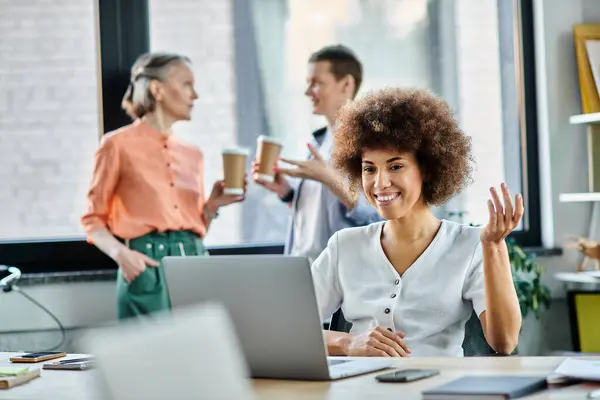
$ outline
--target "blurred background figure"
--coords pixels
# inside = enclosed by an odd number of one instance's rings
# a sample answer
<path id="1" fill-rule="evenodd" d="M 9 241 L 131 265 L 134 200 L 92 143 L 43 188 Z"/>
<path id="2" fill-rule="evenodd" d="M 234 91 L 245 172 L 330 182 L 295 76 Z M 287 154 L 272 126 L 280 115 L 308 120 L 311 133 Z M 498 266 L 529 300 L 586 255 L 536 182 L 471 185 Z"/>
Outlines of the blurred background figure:
<path id="1" fill-rule="evenodd" d="M 365 225 L 380 220 L 376 210 L 370 206 L 362 196 L 350 190 L 345 177 L 332 167 L 329 162 L 335 135 L 337 114 L 344 104 L 354 99 L 362 82 L 362 66 L 354 53 L 347 47 L 339 45 L 325 47 L 312 54 L 308 61 L 307 86 L 305 94 L 311 101 L 313 114 L 325 116 L 328 125 L 312 132 L 313 138 L 307 149 L 309 155 L 306 161 L 282 159 L 293 168 L 277 168 L 274 182 L 265 183 L 255 178 L 255 181 L 278 195 L 281 200 L 292 207 L 292 216 L 285 247 L 285 253 L 295 256 L 307 256 L 311 262 L 315 260 L 326 246 L 330 237 L 340 229 Z M 283 175 L 301 179 L 294 188 Z"/>
<path id="2" fill-rule="evenodd" d="M 170 308 L 169 295 L 160 261 L 164 256 L 175 255 L 205 255 L 203 240 L 213 219 L 217 216 L 220 207 L 243 200 L 244 196 L 224 195 L 222 180 L 215 183 L 207 200 L 204 194 L 204 161 L 202 151 L 182 141 L 172 134 L 172 125 L 177 121 L 190 119 L 194 102 L 198 97 L 194 88 L 194 76 L 189 59 L 181 55 L 166 53 L 149 53 L 140 56 L 131 69 L 131 81 L 121 104 L 135 122 L 104 136 L 96 155 L 94 171 L 88 195 L 88 206 L 82 220 L 89 241 L 117 262 L 119 269 L 117 280 L 117 299 L 118 317 L 123 318 L 152 313 Z"/>

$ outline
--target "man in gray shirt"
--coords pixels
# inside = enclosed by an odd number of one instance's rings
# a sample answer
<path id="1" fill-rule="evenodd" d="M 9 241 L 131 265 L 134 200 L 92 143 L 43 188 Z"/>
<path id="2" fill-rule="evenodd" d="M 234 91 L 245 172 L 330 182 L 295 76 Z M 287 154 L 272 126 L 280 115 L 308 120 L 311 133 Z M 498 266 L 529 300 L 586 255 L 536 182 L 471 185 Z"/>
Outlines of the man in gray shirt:
<path id="1" fill-rule="evenodd" d="M 381 220 L 375 209 L 360 194 L 351 192 L 345 178 L 329 164 L 329 159 L 334 143 L 336 118 L 340 109 L 345 103 L 354 99 L 362 81 L 362 65 L 351 50 L 341 45 L 326 47 L 312 54 L 308 63 L 307 89 L 305 93 L 313 103 L 313 114 L 325 116 L 328 125 L 314 132 L 312 143 L 307 146 L 310 154 L 306 161 L 283 160 L 294 168 L 278 168 L 274 182 L 255 181 L 276 194 L 293 208 L 293 212 L 285 247 L 285 254 L 308 257 L 312 263 L 325 248 L 330 237 L 336 232 L 344 228 L 366 225 Z M 300 178 L 298 186 L 293 188 L 284 175 Z"/>

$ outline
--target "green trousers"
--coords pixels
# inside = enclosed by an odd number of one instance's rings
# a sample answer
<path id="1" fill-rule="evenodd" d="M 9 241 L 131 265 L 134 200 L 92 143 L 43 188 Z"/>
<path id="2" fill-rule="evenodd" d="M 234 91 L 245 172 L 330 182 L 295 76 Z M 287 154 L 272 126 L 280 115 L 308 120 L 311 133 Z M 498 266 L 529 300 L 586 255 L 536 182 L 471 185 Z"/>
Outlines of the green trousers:
<path id="1" fill-rule="evenodd" d="M 121 269 L 118 270 L 116 293 L 117 297 L 117 313 L 119 319 L 123 319 L 151 314 L 172 309 L 162 261 L 164 256 L 184 256 L 207 255 L 202 239 L 192 232 L 188 231 L 170 231 L 166 232 L 155 232 L 133 239 L 124 242 L 130 249 L 140 252 L 161 263 L 160 267 L 149 267 L 135 279 L 129 283 L 125 281 Z"/>

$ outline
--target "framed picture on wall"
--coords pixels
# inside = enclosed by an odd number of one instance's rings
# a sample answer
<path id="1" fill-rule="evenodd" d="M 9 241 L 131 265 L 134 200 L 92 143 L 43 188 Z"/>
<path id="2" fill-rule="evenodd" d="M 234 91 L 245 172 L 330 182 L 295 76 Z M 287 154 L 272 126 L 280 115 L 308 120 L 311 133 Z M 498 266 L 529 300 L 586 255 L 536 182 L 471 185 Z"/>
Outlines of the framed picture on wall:
<path id="1" fill-rule="evenodd" d="M 576 24 L 573 29 L 579 81 L 583 113 L 593 113 L 600 112 L 600 24 Z"/>
<path id="2" fill-rule="evenodd" d="M 594 82 L 596 90 L 596 93 L 600 93 L 600 40 L 586 40 L 585 43 L 588 59 Z"/>

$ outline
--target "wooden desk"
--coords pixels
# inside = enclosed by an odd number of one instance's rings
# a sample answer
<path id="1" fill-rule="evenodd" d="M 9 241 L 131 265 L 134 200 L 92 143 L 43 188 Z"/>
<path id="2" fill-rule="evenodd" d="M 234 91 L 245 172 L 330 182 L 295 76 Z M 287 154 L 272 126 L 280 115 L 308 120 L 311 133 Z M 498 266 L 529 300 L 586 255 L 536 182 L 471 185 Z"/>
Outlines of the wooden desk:
<path id="1" fill-rule="evenodd" d="M 374 377 L 377 373 L 331 382 L 318 382 L 267 380 L 259 379 L 253 381 L 257 399 L 290 399 L 323 399 L 332 400 L 384 398 L 413 400 L 421 399 L 421 392 L 467 374 L 476 375 L 497 375 L 506 374 L 548 376 L 562 361 L 564 357 L 491 357 L 489 358 L 429 358 L 401 359 L 397 360 L 396 366 L 402 368 L 432 368 L 442 370 L 439 376 L 407 384 L 386 384 L 377 382 Z M 100 399 L 99 395 L 91 392 L 94 378 L 94 371 L 62 371 L 42 370 L 42 377 L 22 386 L 5 391 L 0 391 L 0 398 L 39 400 L 64 399 L 90 400 Z M 588 391 L 600 388 L 600 384 L 582 384 L 550 389 L 526 398 L 528 399 L 558 399 L 570 400 L 585 399 Z M 0 365 L 8 365 L 10 353 L 0 353 Z M 600 357 L 588 358 L 600 361 Z"/>

